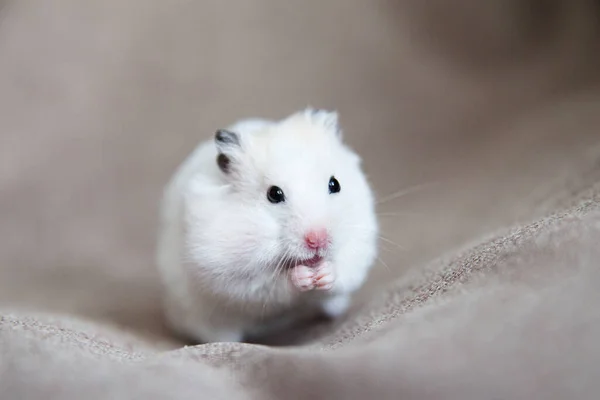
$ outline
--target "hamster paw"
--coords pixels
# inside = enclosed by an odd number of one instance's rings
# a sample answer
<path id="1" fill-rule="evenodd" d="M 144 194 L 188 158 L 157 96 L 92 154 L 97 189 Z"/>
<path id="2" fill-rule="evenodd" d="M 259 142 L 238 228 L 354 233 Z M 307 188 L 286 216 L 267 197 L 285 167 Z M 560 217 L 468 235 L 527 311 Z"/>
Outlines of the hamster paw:
<path id="1" fill-rule="evenodd" d="M 316 290 L 330 290 L 333 286 L 335 279 L 335 277 L 331 263 L 325 262 L 319 266 L 316 270 L 314 278 L 314 285 Z"/>
<path id="2" fill-rule="evenodd" d="M 303 265 L 299 265 L 294 267 L 291 271 L 291 280 L 294 286 L 301 291 L 307 291 L 311 290 L 315 288 L 315 270 L 309 267 Z"/>

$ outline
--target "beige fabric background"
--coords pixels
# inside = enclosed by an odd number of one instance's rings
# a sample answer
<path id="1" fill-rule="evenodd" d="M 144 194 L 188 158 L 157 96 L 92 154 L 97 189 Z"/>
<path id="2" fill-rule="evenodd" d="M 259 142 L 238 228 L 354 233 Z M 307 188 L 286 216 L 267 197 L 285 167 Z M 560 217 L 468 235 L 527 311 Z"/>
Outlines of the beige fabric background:
<path id="1" fill-rule="evenodd" d="M 0 399 L 75 398 L 415 398 L 597 398 L 600 321 L 597 292 L 600 230 L 597 192 L 600 181 L 600 4 L 590 0 L 324 1 L 75 1 L 2 2 L 0 29 Z M 420 188 L 380 205 L 382 228 L 381 259 L 349 316 L 338 324 L 306 328 L 275 340 L 297 347 L 269 347 L 219 344 L 185 347 L 163 327 L 153 256 L 158 202 L 163 184 L 194 145 L 233 120 L 246 116 L 280 117 L 307 105 L 338 109 L 348 142 L 362 154 L 367 171 L 380 198 L 403 189 Z"/>

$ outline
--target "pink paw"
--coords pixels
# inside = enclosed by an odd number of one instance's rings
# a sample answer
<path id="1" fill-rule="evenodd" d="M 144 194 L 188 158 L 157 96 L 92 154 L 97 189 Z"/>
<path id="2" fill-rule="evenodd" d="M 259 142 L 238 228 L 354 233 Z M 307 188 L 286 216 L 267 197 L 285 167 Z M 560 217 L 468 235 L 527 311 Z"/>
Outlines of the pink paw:
<path id="1" fill-rule="evenodd" d="M 299 265 L 294 267 L 291 271 L 291 280 L 295 287 L 302 291 L 307 291 L 311 290 L 315 288 L 315 270 L 309 267 L 303 265 Z"/>
<path id="2" fill-rule="evenodd" d="M 330 290 L 333 286 L 335 280 L 335 276 L 330 262 L 325 262 L 319 266 L 316 270 L 314 277 L 314 285 L 316 290 Z"/>

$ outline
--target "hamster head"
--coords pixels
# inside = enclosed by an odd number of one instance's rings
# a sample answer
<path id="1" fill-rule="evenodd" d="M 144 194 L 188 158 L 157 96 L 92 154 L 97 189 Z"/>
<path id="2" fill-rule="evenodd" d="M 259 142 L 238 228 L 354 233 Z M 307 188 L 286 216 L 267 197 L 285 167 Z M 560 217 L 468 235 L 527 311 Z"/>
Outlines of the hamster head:
<path id="1" fill-rule="evenodd" d="M 260 262 L 267 269 L 298 265 L 316 265 L 325 260 L 335 262 L 336 256 L 342 249 L 356 248 L 357 244 L 374 243 L 376 236 L 376 222 L 372 192 L 362 171 L 360 157 L 344 144 L 337 113 L 323 110 L 306 109 L 281 120 L 247 132 L 217 131 L 215 141 L 218 152 L 216 161 L 229 189 L 226 195 L 237 204 L 243 204 L 248 224 L 241 222 L 247 232 L 236 232 L 236 237 L 252 238 L 253 245 L 244 244 L 246 255 Z"/>

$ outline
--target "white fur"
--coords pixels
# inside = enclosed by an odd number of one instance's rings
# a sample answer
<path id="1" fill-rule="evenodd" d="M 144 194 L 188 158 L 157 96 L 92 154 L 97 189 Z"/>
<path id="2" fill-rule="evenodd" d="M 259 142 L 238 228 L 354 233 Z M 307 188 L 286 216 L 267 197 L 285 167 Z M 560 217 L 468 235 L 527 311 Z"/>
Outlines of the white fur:
<path id="1" fill-rule="evenodd" d="M 359 157 L 342 142 L 335 112 L 304 110 L 279 121 L 253 119 L 238 122 L 227 129 L 238 134 L 242 145 L 231 149 L 232 171 L 225 173 L 219 169 L 216 160 L 218 152 L 214 139 L 201 143 L 178 170 L 165 190 L 158 250 L 158 266 L 164 281 L 166 314 L 173 328 L 200 341 L 241 341 L 246 334 L 264 331 L 279 320 L 292 320 L 310 307 L 319 308 L 334 317 L 346 312 L 351 294 L 362 285 L 376 256 L 377 227 L 372 192 L 361 169 Z M 314 269 L 315 288 L 305 281 L 307 290 L 300 290 L 298 279 L 308 279 L 306 267 L 284 268 L 280 260 L 285 256 L 300 260 L 313 256 L 302 242 L 305 232 L 316 227 L 326 227 L 333 241 L 329 250 L 318 253 L 325 259 L 320 269 Z M 272 204 L 267 199 L 267 189 L 273 185 L 281 187 L 286 195 L 285 203 Z M 338 179 L 342 190 L 329 195 L 328 185 L 331 175 Z"/>

